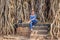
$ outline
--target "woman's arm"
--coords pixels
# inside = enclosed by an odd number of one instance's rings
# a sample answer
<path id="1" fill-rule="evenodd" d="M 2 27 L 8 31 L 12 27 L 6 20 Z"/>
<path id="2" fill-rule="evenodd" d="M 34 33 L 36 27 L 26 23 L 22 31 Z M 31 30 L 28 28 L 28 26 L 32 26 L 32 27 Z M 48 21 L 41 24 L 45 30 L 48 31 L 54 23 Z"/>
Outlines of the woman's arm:
<path id="1" fill-rule="evenodd" d="M 36 19 L 36 15 L 35 14 L 33 19 L 32 20 L 30 16 L 30 19 L 31 21 Z"/>

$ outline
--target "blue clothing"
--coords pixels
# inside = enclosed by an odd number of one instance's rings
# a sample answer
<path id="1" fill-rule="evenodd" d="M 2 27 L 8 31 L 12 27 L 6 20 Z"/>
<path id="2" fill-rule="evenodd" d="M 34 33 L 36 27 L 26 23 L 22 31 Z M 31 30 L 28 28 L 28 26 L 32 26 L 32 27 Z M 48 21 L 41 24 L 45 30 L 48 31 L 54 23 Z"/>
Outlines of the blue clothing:
<path id="1" fill-rule="evenodd" d="M 36 19 L 36 15 L 30 15 L 30 19 L 31 21 Z"/>
<path id="2" fill-rule="evenodd" d="M 36 15 L 30 15 L 30 21 L 31 19 L 30 25 L 30 29 L 32 29 L 32 26 L 36 24 L 37 22 Z"/>

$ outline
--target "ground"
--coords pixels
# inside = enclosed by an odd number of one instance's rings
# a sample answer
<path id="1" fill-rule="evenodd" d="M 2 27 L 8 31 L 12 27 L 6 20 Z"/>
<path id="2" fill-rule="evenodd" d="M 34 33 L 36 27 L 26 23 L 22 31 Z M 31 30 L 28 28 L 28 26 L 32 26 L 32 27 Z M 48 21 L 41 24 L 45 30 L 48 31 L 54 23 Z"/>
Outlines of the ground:
<path id="1" fill-rule="evenodd" d="M 9 35 L 7 36 L 0 36 L 0 40 L 51 40 L 49 37 L 48 39 L 46 38 L 41 36 L 40 38 L 40 36 L 36 37 L 37 36 L 28 38 L 27 37 L 19 36 L 15 36 Z M 51 39 L 54 40 L 59 40 L 57 39 Z"/>

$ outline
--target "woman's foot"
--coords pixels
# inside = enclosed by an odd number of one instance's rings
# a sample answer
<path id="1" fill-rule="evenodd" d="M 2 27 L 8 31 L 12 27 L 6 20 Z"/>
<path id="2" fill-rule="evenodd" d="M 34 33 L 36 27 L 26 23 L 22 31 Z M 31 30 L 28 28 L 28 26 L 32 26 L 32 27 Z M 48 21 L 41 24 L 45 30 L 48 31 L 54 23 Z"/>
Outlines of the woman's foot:
<path id="1" fill-rule="evenodd" d="M 33 26 L 32 26 L 33 28 L 35 27 Z"/>
<path id="2" fill-rule="evenodd" d="M 33 31 L 33 29 L 30 30 Z"/>

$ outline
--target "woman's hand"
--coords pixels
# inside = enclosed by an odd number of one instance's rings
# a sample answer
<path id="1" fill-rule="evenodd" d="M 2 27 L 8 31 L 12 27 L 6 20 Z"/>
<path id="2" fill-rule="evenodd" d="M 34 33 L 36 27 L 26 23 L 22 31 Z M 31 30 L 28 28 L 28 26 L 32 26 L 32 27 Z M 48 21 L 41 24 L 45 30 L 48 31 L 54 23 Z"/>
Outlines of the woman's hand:
<path id="1" fill-rule="evenodd" d="M 27 22 L 30 23 L 32 21 L 30 20 Z"/>

